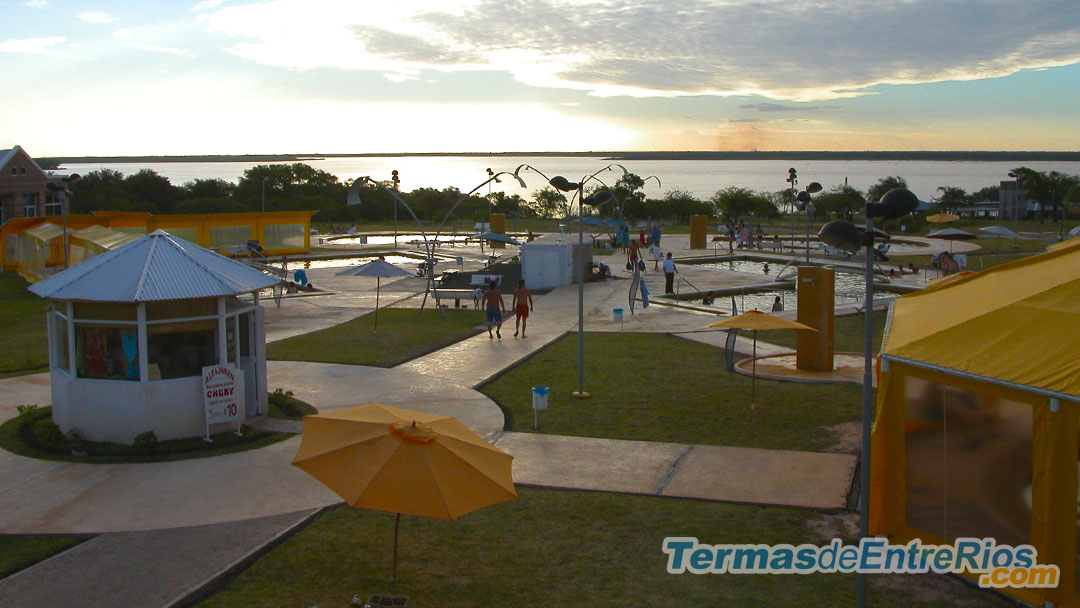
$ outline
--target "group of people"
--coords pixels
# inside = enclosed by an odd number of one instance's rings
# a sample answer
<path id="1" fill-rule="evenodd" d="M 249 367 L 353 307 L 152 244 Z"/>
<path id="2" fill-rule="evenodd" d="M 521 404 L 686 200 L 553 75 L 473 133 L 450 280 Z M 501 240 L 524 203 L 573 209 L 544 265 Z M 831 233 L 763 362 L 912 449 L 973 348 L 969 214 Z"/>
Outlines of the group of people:
<path id="1" fill-rule="evenodd" d="M 727 232 L 729 240 L 729 250 L 736 248 L 752 248 L 759 246 L 766 237 L 765 233 L 760 225 L 753 229 L 742 217 L 733 222 L 729 222 L 724 225 L 723 230 Z M 779 244 L 779 239 L 778 235 L 773 235 L 773 240 Z"/>
<path id="2" fill-rule="evenodd" d="M 677 272 L 677 268 L 670 251 L 665 255 L 659 244 L 659 236 L 648 246 L 654 261 L 654 271 L 659 271 L 662 264 L 665 277 L 665 295 L 674 294 L 674 277 Z M 645 272 L 647 266 L 637 242 L 632 242 L 628 248 L 626 269 L 637 272 Z"/>
<path id="3" fill-rule="evenodd" d="M 487 290 L 477 299 L 474 293 L 475 305 L 484 307 L 489 339 L 501 338 L 501 327 L 503 323 L 503 314 L 506 309 L 502 295 L 498 289 L 497 281 L 489 281 Z M 526 338 L 527 319 L 533 308 L 533 302 L 530 291 L 526 288 L 524 280 L 520 280 L 516 289 L 513 294 L 511 307 L 514 311 L 516 319 L 514 337 L 520 334 L 522 338 Z M 494 327 L 494 335 L 491 333 Z"/>
<path id="4" fill-rule="evenodd" d="M 633 247 L 637 247 L 641 249 L 651 248 L 653 246 L 659 247 L 661 239 L 661 231 L 657 223 L 653 223 L 649 229 L 648 236 L 644 230 L 639 231 L 639 235 L 637 239 L 633 240 L 630 239 L 629 229 L 624 225 L 618 229 L 613 239 L 613 246 L 622 249 L 626 252 Z"/>

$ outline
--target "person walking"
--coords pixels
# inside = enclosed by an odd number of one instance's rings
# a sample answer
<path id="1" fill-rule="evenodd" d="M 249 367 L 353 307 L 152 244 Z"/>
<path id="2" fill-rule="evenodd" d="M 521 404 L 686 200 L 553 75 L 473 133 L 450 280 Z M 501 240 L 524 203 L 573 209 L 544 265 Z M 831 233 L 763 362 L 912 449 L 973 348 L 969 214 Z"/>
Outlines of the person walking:
<path id="1" fill-rule="evenodd" d="M 490 281 L 488 290 L 484 294 L 482 301 L 485 308 L 487 328 L 489 333 L 489 339 L 493 339 L 492 332 L 492 327 L 495 326 L 495 335 L 501 340 L 502 313 L 505 309 L 504 301 L 501 294 L 498 290 L 496 281 Z"/>
<path id="2" fill-rule="evenodd" d="M 520 329 L 521 337 L 526 338 L 525 334 L 527 323 L 527 319 L 533 308 L 533 303 L 530 291 L 526 288 L 524 280 L 520 280 L 516 289 L 513 294 L 512 304 L 516 317 L 514 337 L 517 337 Z"/>
<path id="3" fill-rule="evenodd" d="M 663 259 L 663 253 L 661 248 L 658 243 L 653 242 L 649 248 L 654 258 L 654 271 L 659 271 L 659 265 Z"/>
<path id="4" fill-rule="evenodd" d="M 677 269 L 672 257 L 672 253 L 668 252 L 663 262 L 663 266 L 665 275 L 665 294 L 670 295 L 674 293 L 674 279 Z"/>
<path id="5" fill-rule="evenodd" d="M 627 269 L 633 272 L 637 272 L 639 269 L 640 250 L 637 241 L 631 241 L 627 256 Z"/>

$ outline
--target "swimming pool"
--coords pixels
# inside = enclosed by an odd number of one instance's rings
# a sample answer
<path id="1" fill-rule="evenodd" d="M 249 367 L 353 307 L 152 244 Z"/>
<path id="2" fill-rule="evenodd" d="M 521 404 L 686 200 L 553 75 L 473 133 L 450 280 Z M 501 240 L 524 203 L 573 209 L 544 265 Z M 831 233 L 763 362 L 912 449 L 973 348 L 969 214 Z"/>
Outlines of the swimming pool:
<path id="1" fill-rule="evenodd" d="M 357 256 L 341 258 L 316 260 L 289 260 L 288 266 L 290 271 L 301 268 L 306 269 L 345 268 L 362 265 L 379 258 L 378 254 L 370 256 Z M 400 266 L 404 269 L 412 271 L 423 261 L 417 258 L 398 255 L 385 255 L 384 258 L 387 263 Z"/>
<path id="2" fill-rule="evenodd" d="M 376 246 L 394 245 L 395 237 L 391 235 L 378 234 L 380 235 L 368 235 L 343 238 L 337 238 L 327 241 L 327 244 L 334 245 L 338 244 Z M 465 244 L 468 235 L 440 234 L 437 240 L 438 246 L 445 246 L 449 244 Z M 396 242 L 399 246 L 413 244 L 414 240 L 419 244 L 423 244 L 423 236 L 418 233 L 398 233 Z M 436 241 L 434 234 L 428 234 L 427 238 L 429 243 Z"/>

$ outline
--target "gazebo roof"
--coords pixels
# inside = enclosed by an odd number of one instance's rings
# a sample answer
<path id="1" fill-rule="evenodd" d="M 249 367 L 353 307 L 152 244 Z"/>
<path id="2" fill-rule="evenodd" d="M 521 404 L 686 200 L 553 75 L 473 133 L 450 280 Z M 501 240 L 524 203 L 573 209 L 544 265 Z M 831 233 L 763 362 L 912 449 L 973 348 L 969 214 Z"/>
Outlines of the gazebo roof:
<path id="1" fill-rule="evenodd" d="M 238 295 L 277 285 L 278 280 L 248 266 L 159 230 L 143 238 L 99 255 L 30 286 L 29 291 L 50 300 L 127 303 L 179 300 Z"/>

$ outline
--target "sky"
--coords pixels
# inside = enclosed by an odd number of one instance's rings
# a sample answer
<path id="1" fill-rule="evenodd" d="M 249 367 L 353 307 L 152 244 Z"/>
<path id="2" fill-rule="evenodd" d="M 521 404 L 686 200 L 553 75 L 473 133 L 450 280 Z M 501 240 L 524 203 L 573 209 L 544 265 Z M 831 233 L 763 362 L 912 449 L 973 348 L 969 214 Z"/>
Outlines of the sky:
<path id="1" fill-rule="evenodd" d="M 0 57 L 4 90 L 0 119 L 1 149 L 21 144 L 32 156 L 207 154 L 708 150 L 1080 150 L 1080 2 L 1073 0 L 293 0 L 110 1 L 0 0 Z"/>

